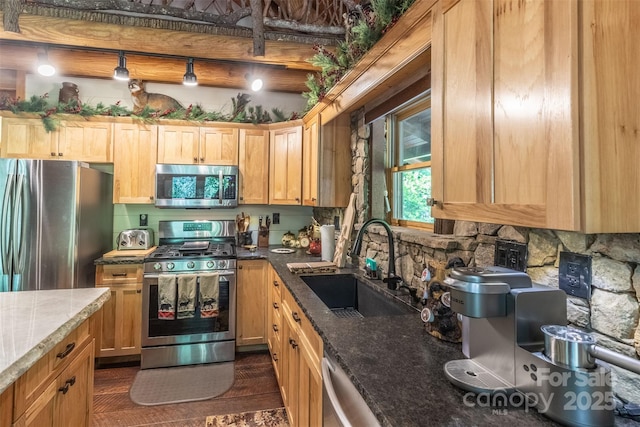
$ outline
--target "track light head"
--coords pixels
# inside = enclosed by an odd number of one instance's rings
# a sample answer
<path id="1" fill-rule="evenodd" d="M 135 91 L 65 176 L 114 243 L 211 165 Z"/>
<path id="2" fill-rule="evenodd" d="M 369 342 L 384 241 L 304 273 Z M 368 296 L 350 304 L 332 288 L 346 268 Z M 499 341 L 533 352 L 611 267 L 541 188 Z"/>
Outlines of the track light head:
<path id="1" fill-rule="evenodd" d="M 195 86 L 198 84 L 197 79 L 197 77 L 194 72 L 194 60 L 193 58 L 189 58 L 186 65 L 186 72 L 183 77 L 183 84 L 189 86 Z"/>
<path id="2" fill-rule="evenodd" d="M 120 50 L 118 61 L 118 66 L 114 70 L 114 78 L 118 80 L 125 81 L 129 81 L 129 72 L 126 66 L 126 58 L 124 52 Z"/>
<path id="3" fill-rule="evenodd" d="M 37 70 L 40 75 L 44 76 L 49 77 L 54 75 L 56 71 L 55 67 L 49 62 L 47 53 L 39 53 L 38 56 Z"/>

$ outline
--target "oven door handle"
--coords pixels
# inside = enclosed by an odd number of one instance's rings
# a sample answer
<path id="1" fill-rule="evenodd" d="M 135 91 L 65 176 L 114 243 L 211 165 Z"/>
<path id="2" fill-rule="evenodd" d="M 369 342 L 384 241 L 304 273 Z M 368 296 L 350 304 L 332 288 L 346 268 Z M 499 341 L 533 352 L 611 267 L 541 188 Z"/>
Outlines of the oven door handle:
<path id="1" fill-rule="evenodd" d="M 157 278 L 162 274 L 175 274 L 177 275 L 190 274 L 198 276 L 198 275 L 205 274 L 214 273 L 211 271 L 201 271 L 199 272 L 176 273 L 145 273 L 143 277 L 151 279 Z M 220 277 L 225 276 L 235 276 L 236 272 L 232 270 L 216 270 Z"/>

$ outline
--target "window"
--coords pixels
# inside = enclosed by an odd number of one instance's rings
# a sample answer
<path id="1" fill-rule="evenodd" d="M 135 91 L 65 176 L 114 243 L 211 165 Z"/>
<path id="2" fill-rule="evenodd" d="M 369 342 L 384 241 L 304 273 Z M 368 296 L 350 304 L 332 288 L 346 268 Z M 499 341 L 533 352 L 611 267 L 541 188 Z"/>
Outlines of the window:
<path id="1" fill-rule="evenodd" d="M 388 152 L 387 163 L 387 177 L 392 184 L 390 189 L 391 223 L 397 225 L 418 227 L 432 230 L 434 221 L 431 215 L 431 209 L 427 204 L 427 199 L 431 197 L 431 106 L 430 97 L 426 97 L 403 108 L 394 113 L 387 116 L 388 131 L 387 136 Z"/>

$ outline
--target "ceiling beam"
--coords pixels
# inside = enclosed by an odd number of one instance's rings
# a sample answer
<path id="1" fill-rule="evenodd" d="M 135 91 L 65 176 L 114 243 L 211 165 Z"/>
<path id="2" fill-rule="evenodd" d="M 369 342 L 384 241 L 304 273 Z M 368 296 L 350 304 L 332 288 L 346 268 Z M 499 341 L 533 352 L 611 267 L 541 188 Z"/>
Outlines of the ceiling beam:
<path id="1" fill-rule="evenodd" d="M 146 28 L 32 15 L 21 13 L 19 19 L 20 33 L 0 30 L 0 40 L 26 41 L 57 45 L 98 48 L 140 53 L 163 54 L 185 57 L 203 58 L 228 61 L 251 62 L 283 66 L 292 69 L 312 71 L 317 69 L 306 61 L 315 54 L 312 45 L 292 42 L 265 40 L 265 56 L 253 56 L 253 39 L 244 37 L 185 32 L 173 30 Z"/>
<path id="2" fill-rule="evenodd" d="M 200 86 L 235 88 L 242 90 L 249 90 L 246 74 L 261 75 L 265 83 L 264 90 L 294 93 L 300 93 L 309 91 L 305 84 L 307 72 L 303 70 L 288 70 L 283 68 L 260 66 L 260 64 L 220 62 L 195 59 L 195 71 Z M 82 51 L 82 49 L 61 49 L 51 45 L 48 49 L 48 59 L 56 66 L 58 74 L 68 76 L 111 79 L 118 60 L 117 52 Z M 127 65 L 131 78 L 137 78 L 147 81 L 181 84 L 187 61 L 179 58 L 127 54 Z M 42 52 L 42 48 L 36 45 L 24 45 L 0 41 L 0 68 L 34 73 L 38 52 Z"/>

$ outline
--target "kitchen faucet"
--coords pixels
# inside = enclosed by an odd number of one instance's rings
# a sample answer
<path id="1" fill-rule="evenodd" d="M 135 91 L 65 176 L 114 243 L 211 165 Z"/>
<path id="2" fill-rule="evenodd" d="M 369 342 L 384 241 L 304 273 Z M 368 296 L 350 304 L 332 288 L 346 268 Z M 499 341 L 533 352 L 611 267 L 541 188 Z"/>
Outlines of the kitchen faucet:
<path id="1" fill-rule="evenodd" d="M 396 290 L 398 284 L 402 282 L 402 278 L 396 275 L 395 268 L 395 260 L 393 236 L 391 229 L 388 223 L 383 220 L 374 218 L 367 221 L 363 224 L 358 233 L 351 251 L 351 255 L 358 257 L 361 249 L 363 236 L 365 231 L 370 224 L 381 224 L 385 229 L 388 237 L 389 255 L 389 263 L 387 271 L 387 277 L 383 279 L 389 289 Z"/>

